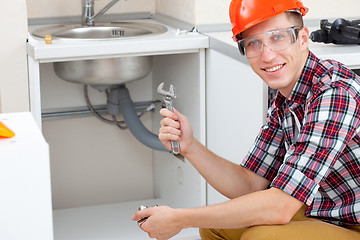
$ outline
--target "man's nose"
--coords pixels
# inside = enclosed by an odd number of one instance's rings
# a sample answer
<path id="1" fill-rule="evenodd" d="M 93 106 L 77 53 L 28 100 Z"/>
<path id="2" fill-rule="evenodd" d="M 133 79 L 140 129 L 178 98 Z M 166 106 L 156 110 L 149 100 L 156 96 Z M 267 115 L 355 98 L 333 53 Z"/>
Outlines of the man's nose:
<path id="1" fill-rule="evenodd" d="M 273 51 L 271 49 L 266 43 L 263 43 L 262 45 L 261 54 L 260 52 L 261 56 L 261 60 L 266 61 L 264 62 L 268 62 L 270 61 L 274 58 L 276 53 Z"/>

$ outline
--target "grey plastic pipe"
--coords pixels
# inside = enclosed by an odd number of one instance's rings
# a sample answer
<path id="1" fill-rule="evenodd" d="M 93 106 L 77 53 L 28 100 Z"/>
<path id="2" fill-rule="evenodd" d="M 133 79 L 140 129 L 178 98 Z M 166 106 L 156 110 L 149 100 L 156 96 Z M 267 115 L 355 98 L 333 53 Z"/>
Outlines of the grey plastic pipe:
<path id="1" fill-rule="evenodd" d="M 159 140 L 157 135 L 151 132 L 144 126 L 140 120 L 134 107 L 133 101 L 131 100 L 129 92 L 125 85 L 120 85 L 119 87 L 111 90 L 110 95 L 108 100 L 107 109 L 109 113 L 115 115 L 122 114 L 125 122 L 126 122 L 128 128 L 134 136 L 138 140 L 145 145 L 153 149 L 163 151 L 168 151 Z"/>

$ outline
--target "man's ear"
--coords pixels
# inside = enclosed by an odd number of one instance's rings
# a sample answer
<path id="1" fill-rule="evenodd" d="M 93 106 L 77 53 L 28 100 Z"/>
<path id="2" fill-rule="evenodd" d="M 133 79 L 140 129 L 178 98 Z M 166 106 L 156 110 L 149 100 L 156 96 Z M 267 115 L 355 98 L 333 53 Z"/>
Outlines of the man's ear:
<path id="1" fill-rule="evenodd" d="M 298 37 L 300 41 L 300 46 L 302 51 L 303 50 L 308 49 L 309 39 L 309 31 L 307 27 L 303 27 L 299 32 L 299 36 Z"/>

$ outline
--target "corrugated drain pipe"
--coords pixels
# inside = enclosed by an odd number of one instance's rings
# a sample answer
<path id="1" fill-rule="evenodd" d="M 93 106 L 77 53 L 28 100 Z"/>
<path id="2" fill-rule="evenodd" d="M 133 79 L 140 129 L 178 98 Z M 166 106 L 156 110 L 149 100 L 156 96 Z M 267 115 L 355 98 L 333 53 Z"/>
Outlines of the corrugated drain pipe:
<path id="1" fill-rule="evenodd" d="M 115 115 L 122 114 L 128 128 L 135 137 L 137 139 L 142 143 L 147 146 L 153 149 L 163 151 L 168 151 L 159 140 L 157 135 L 151 132 L 147 129 L 145 127 L 140 120 L 134 107 L 134 103 L 131 99 L 130 94 L 124 83 L 118 87 L 111 89 L 110 94 L 107 101 L 107 110 L 110 114 Z"/>

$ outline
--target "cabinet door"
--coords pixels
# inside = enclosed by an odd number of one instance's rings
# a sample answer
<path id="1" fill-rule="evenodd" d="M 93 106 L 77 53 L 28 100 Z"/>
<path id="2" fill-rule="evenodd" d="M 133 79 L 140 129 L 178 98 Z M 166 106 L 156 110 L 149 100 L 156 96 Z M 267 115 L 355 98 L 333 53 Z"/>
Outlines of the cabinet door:
<path id="1" fill-rule="evenodd" d="M 29 111 L 28 79 L 27 70 L 26 50 L 27 28 L 26 0 L 17 0 L 15 1 L 2 1 L 1 3 L 3 11 L 0 15 L 0 28 L 4 37 L 0 38 L 0 50 L 1 54 L 0 61 L 0 109 L 4 112 L 10 112 Z"/>
<path id="2" fill-rule="evenodd" d="M 207 127 L 207 147 L 212 151 L 224 158 L 236 163 L 240 163 L 252 144 L 264 120 L 267 106 L 267 87 L 258 76 L 254 73 L 249 65 L 224 55 L 212 49 L 206 51 L 206 85 Z M 209 205 L 228 200 L 209 185 L 207 191 L 207 202 Z"/>

